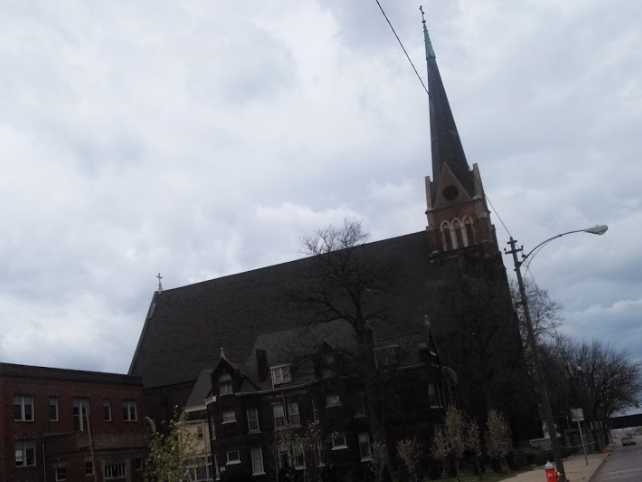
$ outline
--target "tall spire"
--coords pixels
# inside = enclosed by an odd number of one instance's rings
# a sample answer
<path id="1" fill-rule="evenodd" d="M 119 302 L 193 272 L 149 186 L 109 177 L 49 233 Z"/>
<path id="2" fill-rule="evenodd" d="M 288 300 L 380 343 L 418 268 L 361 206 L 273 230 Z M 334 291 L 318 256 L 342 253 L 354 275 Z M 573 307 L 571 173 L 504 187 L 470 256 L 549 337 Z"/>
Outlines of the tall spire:
<path id="1" fill-rule="evenodd" d="M 459 136 L 438 67 L 435 54 L 425 21 L 423 8 L 419 7 L 421 12 L 426 53 L 429 99 L 433 183 L 437 186 L 442 166 L 445 162 L 462 185 L 472 197 L 474 190 L 474 183 Z"/>

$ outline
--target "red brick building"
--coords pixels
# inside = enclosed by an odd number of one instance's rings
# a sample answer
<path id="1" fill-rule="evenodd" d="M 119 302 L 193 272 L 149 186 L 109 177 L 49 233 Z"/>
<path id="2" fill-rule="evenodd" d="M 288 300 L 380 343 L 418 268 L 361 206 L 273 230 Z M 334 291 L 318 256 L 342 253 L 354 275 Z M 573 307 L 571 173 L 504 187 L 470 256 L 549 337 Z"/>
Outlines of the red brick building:
<path id="1" fill-rule="evenodd" d="M 0 363 L 0 481 L 30 482 L 93 481 L 142 481 L 142 464 L 144 459 L 146 442 L 143 418 L 142 384 L 139 377 L 116 374 Z"/>

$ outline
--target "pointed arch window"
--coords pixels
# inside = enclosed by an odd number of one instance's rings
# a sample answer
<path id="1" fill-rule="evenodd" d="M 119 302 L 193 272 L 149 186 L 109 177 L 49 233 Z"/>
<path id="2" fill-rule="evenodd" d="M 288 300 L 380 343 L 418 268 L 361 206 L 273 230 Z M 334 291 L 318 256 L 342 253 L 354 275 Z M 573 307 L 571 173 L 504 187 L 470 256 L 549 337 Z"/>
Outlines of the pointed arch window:
<path id="1" fill-rule="evenodd" d="M 452 222 L 451 227 L 451 236 L 453 239 L 453 246 L 456 248 L 454 249 L 466 246 L 464 239 L 464 228 L 462 224 L 456 217 Z"/>
<path id="2" fill-rule="evenodd" d="M 443 221 L 440 228 L 442 241 L 442 246 L 445 252 L 452 249 L 451 236 L 450 227 L 450 223 L 447 221 Z"/>
<path id="3" fill-rule="evenodd" d="M 464 230 L 465 239 L 467 245 L 472 245 L 476 243 L 475 235 L 475 231 L 473 221 L 470 217 L 464 218 L 464 222 L 465 232 Z"/>

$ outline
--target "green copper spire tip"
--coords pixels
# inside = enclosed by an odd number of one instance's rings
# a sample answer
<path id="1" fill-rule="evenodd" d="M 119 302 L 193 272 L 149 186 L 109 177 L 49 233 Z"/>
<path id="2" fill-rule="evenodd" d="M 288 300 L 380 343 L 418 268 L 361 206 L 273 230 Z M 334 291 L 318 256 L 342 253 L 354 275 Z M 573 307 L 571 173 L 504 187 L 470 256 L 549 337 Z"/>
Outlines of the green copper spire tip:
<path id="1" fill-rule="evenodd" d="M 426 23 L 425 17 L 425 13 L 421 4 L 419 8 L 422 18 L 425 46 L 426 54 L 426 58 L 436 58 L 435 53 L 431 42 Z"/>

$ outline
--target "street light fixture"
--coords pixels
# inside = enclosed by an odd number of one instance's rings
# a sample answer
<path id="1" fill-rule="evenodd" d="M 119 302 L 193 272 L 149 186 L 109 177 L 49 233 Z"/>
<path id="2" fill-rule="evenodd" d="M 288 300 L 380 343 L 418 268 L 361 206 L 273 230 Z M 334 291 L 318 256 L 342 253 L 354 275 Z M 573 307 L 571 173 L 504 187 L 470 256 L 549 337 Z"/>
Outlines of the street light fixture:
<path id="1" fill-rule="evenodd" d="M 597 235 L 603 235 L 608 229 L 607 225 L 597 225 L 591 227 L 562 233 L 548 238 L 538 244 L 526 254 L 522 254 L 522 259 L 518 259 L 518 253 L 523 252 L 523 246 L 517 247 L 517 241 L 511 236 L 507 244 L 511 247 L 504 252 L 512 255 L 518 284 L 527 330 L 527 339 L 533 355 L 534 375 L 536 387 L 541 400 L 542 417 L 548 433 L 551 439 L 551 446 L 557 470 L 560 474 L 560 482 L 566 482 L 567 480 L 562 459 L 561 452 L 553 417 L 549 393 L 543 375 L 540 352 L 535 335 L 528 305 L 528 299 L 521 271 L 521 267 L 525 260 L 546 243 L 566 235 L 582 232 Z"/>

